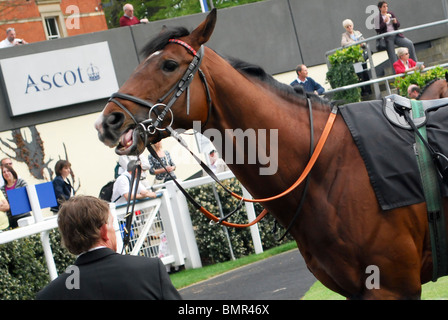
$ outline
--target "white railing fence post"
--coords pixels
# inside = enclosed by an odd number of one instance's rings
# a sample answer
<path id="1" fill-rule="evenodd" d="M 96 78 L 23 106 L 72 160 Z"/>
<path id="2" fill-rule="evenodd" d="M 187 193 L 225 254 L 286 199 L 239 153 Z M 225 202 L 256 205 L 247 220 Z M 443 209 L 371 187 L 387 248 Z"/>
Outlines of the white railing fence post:
<path id="1" fill-rule="evenodd" d="M 163 195 L 161 198 L 162 203 L 159 210 L 162 221 L 163 221 L 164 231 L 166 235 L 169 249 L 169 253 L 174 257 L 174 266 L 184 265 L 185 261 L 182 248 L 180 234 L 181 229 L 178 228 L 178 221 L 176 220 L 177 216 L 173 211 L 170 201 L 170 197 L 167 190 L 163 190 Z"/>
<path id="2" fill-rule="evenodd" d="M 177 225 L 179 228 L 179 235 L 181 239 L 181 246 L 186 256 L 185 265 L 186 268 L 200 268 L 202 265 L 196 240 L 194 233 L 187 201 L 184 196 L 177 188 L 173 182 L 166 182 L 166 187 L 169 195 L 172 208 L 175 215 L 177 215 L 176 221 L 181 221 Z"/>
<path id="3" fill-rule="evenodd" d="M 41 232 L 40 236 L 47 266 L 51 280 L 57 279 L 57 269 L 55 264 L 51 247 L 49 235 L 49 230 Z M 27 185 L 26 189 L 28 197 L 35 221 L 35 223 L 43 222 L 43 217 L 35 185 Z"/>
<path id="4" fill-rule="evenodd" d="M 263 252 L 263 248 L 259 230 L 258 225 L 259 224 L 254 224 L 254 225 L 250 227 L 250 231 L 252 238 L 255 250 L 255 253 L 258 254 Z M 246 209 L 248 220 L 249 222 L 253 221 L 256 217 L 254 206 L 255 205 L 251 202 L 245 202 Z M 243 193 L 243 197 L 249 199 L 253 198 L 252 197 L 251 195 L 242 184 L 241 186 Z"/>

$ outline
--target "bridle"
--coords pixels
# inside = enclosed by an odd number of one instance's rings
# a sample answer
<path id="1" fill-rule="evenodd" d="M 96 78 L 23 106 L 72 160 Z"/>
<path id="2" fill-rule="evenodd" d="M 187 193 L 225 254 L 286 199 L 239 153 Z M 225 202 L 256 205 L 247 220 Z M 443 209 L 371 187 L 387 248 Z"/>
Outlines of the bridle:
<path id="1" fill-rule="evenodd" d="M 184 74 L 175 85 L 162 96 L 155 104 L 146 100 L 130 95 L 118 92 L 112 94 L 108 102 L 113 102 L 129 115 L 136 125 L 133 135 L 134 142 L 140 135 L 146 147 L 148 135 L 152 135 L 159 134 L 163 131 L 173 132 L 172 126 L 174 118 L 171 108 L 180 96 L 186 91 L 187 97 L 187 115 L 189 114 L 190 108 L 190 86 L 196 72 L 198 73 L 206 91 L 206 96 L 208 107 L 207 119 L 202 125 L 204 128 L 210 116 L 212 102 L 208 85 L 206 78 L 200 67 L 204 54 L 204 45 L 197 51 L 184 41 L 177 39 L 170 39 L 168 43 L 174 43 L 183 46 L 187 51 L 193 55 L 193 58 Z M 148 115 L 148 119 L 139 122 L 129 110 L 119 101 L 116 98 L 133 102 L 149 109 Z M 171 115 L 171 121 L 167 126 L 163 126 L 163 122 L 169 112 Z M 152 113 L 156 115 L 155 122 L 151 117 Z M 167 103 L 162 103 L 170 97 Z"/>
<path id="2" fill-rule="evenodd" d="M 200 67 L 204 53 L 204 45 L 197 51 L 184 41 L 177 39 L 171 39 L 167 42 L 177 44 L 183 46 L 187 51 L 193 55 L 193 58 L 184 74 L 177 83 L 160 98 L 159 98 L 155 104 L 146 100 L 127 94 L 117 92 L 111 95 L 108 102 L 113 102 L 125 112 L 134 122 L 136 126 L 133 132 L 133 139 L 135 145 L 140 135 L 146 147 L 148 136 L 158 134 L 165 130 L 172 134 L 176 131 L 171 128 L 174 118 L 171 108 L 180 96 L 186 91 L 187 95 L 187 115 L 189 114 L 190 104 L 190 85 L 196 72 L 198 73 L 205 88 L 208 107 L 208 111 L 207 118 L 203 126 L 207 123 L 210 115 L 211 105 L 211 96 L 206 78 Z M 141 166 L 138 162 L 133 170 L 130 182 L 130 195 L 134 186 L 133 196 L 128 197 L 126 212 L 123 241 L 123 251 L 125 251 L 129 243 L 135 203 L 132 199 L 137 194 L 138 184 L 141 172 Z M 129 110 L 119 101 L 116 98 L 133 102 L 149 109 L 148 118 L 139 122 Z M 171 113 L 171 120 L 168 126 L 164 127 L 162 125 L 167 113 Z M 163 163 L 153 148 L 148 148 L 152 154 L 163 166 Z M 157 116 L 154 122 L 151 116 L 153 113 Z M 169 98 L 168 103 L 162 103 Z"/>
<path id="3" fill-rule="evenodd" d="M 189 113 L 190 101 L 189 87 L 197 71 L 205 88 L 208 105 L 208 113 L 206 122 L 202 126 L 204 127 L 210 116 L 212 103 L 209 88 L 205 76 L 200 67 L 204 53 L 204 46 L 200 47 L 199 51 L 194 50 L 190 45 L 183 41 L 178 39 L 170 39 L 168 43 L 175 43 L 184 47 L 187 51 L 193 55 L 193 59 L 183 76 L 173 87 L 154 104 L 148 101 L 130 95 L 117 92 L 113 94 L 109 100 L 119 106 L 122 110 L 126 112 L 136 125 L 133 135 L 134 141 L 137 141 L 137 136 L 141 135 L 146 147 L 147 143 L 147 137 L 163 131 L 167 131 L 184 147 L 185 147 L 206 172 L 226 191 L 236 198 L 240 200 L 240 206 L 243 201 L 250 202 L 265 202 L 274 200 L 282 197 L 288 194 L 304 181 L 307 181 L 298 209 L 285 233 L 281 238 L 283 238 L 290 229 L 297 217 L 304 200 L 308 183 L 309 174 L 321 152 L 331 130 L 337 114 L 337 107 L 333 107 L 322 134 L 313 152 L 313 140 L 311 140 L 311 152 L 309 161 L 304 170 L 299 178 L 293 185 L 283 192 L 275 196 L 262 199 L 246 199 L 227 188 L 216 176 L 204 162 L 200 159 L 190 150 L 185 142 L 180 136 L 171 126 L 173 122 L 174 118 L 171 108 L 180 96 L 186 91 L 187 93 L 187 114 Z M 269 212 L 265 209 L 251 222 L 247 224 L 236 224 L 224 221 L 236 211 L 239 207 L 225 217 L 220 219 L 208 211 L 201 205 L 190 195 L 186 191 L 179 183 L 176 179 L 171 179 L 175 184 L 193 206 L 214 222 L 230 227 L 243 228 L 251 226 L 257 223 Z M 115 98 L 126 100 L 136 103 L 149 109 L 149 115 L 148 119 L 138 122 L 129 110 Z M 123 251 L 129 242 L 132 221 L 134 203 L 131 210 L 129 210 L 131 199 L 129 196 L 127 209 Z M 149 152 L 156 158 L 165 170 L 170 174 L 152 146 L 148 147 Z M 168 113 L 171 113 L 171 120 L 168 126 L 162 127 L 162 123 Z M 310 100 L 308 98 L 308 105 L 310 109 L 310 129 L 313 130 L 312 119 L 312 109 Z M 153 112 L 157 117 L 154 123 L 150 116 Z M 139 163 L 136 176 L 140 176 L 141 168 Z M 135 178 L 133 174 L 130 184 L 131 189 Z M 171 95 L 170 99 L 167 104 L 162 103 Z M 133 192 L 137 193 L 137 186 Z M 160 113 L 157 108 L 162 108 Z"/>

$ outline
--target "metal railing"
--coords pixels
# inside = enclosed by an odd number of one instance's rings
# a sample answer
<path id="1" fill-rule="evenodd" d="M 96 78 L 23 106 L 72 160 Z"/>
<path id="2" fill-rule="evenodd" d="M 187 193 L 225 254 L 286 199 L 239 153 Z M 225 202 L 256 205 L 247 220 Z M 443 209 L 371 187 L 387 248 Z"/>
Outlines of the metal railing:
<path id="1" fill-rule="evenodd" d="M 385 84 L 388 95 L 390 95 L 391 91 L 389 83 L 390 80 L 393 80 L 398 77 L 402 77 L 415 72 L 416 71 L 412 71 L 407 73 L 402 73 L 384 77 L 370 80 L 348 85 L 334 89 L 326 91 L 321 95 L 325 95 L 323 96 L 331 95 L 337 92 L 348 90 L 364 86 L 366 85 L 377 84 L 384 82 Z M 428 67 L 422 70 L 422 72 L 424 72 L 433 69 L 437 67 L 448 68 L 448 63 L 443 64 L 430 67 Z"/>
<path id="2" fill-rule="evenodd" d="M 371 77 L 373 80 L 377 79 L 377 76 L 374 63 L 372 57 L 372 53 L 370 47 L 369 42 L 385 37 L 417 30 L 444 24 L 448 23 L 448 19 L 447 19 L 437 21 L 397 30 L 373 36 L 350 44 L 330 50 L 325 53 L 326 61 L 328 68 L 330 67 L 328 56 L 339 50 L 356 45 L 366 43 L 366 48 L 368 56 L 368 60 L 370 65 Z M 374 90 L 376 98 L 379 99 L 381 98 L 381 94 L 378 83 L 386 80 L 383 79 L 378 82 L 370 80 L 370 81 L 361 82 L 361 86 L 370 84 L 374 84 Z M 331 90 L 332 93 L 336 91 Z M 358 87 L 357 85 L 352 88 Z M 336 88 L 335 90 L 340 88 Z"/>

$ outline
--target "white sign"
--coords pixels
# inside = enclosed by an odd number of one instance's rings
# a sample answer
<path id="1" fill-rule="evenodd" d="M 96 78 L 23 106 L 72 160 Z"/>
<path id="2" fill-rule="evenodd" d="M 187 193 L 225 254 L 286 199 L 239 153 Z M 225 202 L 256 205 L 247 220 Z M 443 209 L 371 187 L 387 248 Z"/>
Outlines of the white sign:
<path id="1" fill-rule="evenodd" d="M 118 90 L 118 85 L 107 41 L 100 43 L 92 44 L 17 57 L 0 60 L 0 64 L 12 114 L 14 116 L 60 107 L 107 97 Z"/>

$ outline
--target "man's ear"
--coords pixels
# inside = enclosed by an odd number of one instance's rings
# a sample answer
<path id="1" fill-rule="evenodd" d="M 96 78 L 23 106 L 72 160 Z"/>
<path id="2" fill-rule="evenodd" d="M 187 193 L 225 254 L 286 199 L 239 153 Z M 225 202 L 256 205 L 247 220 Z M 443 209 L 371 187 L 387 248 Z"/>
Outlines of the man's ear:
<path id="1" fill-rule="evenodd" d="M 109 239 L 108 230 L 108 226 L 106 223 L 104 224 L 100 227 L 100 234 L 102 241 L 107 242 Z"/>

